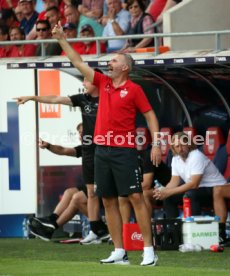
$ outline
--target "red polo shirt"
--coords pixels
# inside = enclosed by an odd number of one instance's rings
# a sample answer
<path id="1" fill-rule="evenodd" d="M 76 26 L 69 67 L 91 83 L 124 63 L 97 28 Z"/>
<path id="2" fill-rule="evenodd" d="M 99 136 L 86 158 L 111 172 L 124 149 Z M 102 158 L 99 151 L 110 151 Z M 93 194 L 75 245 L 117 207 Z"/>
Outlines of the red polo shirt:
<path id="1" fill-rule="evenodd" d="M 94 143 L 100 145 L 135 148 L 135 124 L 137 111 L 144 113 L 150 111 L 152 108 L 144 92 L 141 87 L 130 80 L 127 80 L 125 84 L 117 88 L 114 88 L 111 78 L 98 72 L 95 72 L 94 77 L 94 83 L 99 89 L 100 95 L 99 100 L 99 104 L 94 135 Z"/>

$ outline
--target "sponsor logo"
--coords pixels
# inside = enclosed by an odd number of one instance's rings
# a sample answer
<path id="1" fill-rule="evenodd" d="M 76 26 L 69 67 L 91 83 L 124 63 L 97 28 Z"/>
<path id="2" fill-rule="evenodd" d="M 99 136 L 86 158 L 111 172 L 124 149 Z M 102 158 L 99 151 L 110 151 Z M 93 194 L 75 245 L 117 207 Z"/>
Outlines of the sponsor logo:
<path id="1" fill-rule="evenodd" d="M 139 241 L 143 241 L 143 237 L 141 233 L 133 232 L 131 236 L 131 240 L 136 241 L 134 240 Z"/>
<path id="2" fill-rule="evenodd" d="M 120 97 L 123 98 L 128 94 L 128 92 L 125 88 L 124 90 L 121 90 L 120 93 Z"/>
<path id="3" fill-rule="evenodd" d="M 40 96 L 46 96 L 51 95 L 60 96 L 60 72 L 55 70 L 47 71 L 48 70 L 43 70 L 38 72 L 39 82 L 39 92 Z M 41 103 L 40 106 L 40 118 L 60 118 L 61 116 L 61 108 L 59 104 L 47 104 Z"/>
<path id="4" fill-rule="evenodd" d="M 204 238 L 215 237 L 217 236 L 217 232 L 193 232 L 192 235 L 193 238 Z"/>

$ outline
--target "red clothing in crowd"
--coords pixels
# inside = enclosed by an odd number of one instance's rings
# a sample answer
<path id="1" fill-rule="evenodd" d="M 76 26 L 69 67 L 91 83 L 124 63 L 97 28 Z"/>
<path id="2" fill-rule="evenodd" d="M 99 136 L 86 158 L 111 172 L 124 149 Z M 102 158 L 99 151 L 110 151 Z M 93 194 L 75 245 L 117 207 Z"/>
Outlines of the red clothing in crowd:
<path id="1" fill-rule="evenodd" d="M 135 142 L 135 122 L 137 111 L 144 113 L 150 111 L 152 108 L 142 88 L 130 80 L 127 80 L 125 84 L 117 88 L 114 88 L 111 78 L 95 71 L 93 84 L 99 88 L 100 95 L 99 104 L 94 135 L 94 143 L 99 145 L 114 146 L 133 148 L 136 147 Z M 107 136 L 111 134 L 110 138 Z"/>
<path id="2" fill-rule="evenodd" d="M 13 8 L 9 6 L 6 0 L 0 0 L 0 10 L 4 9 L 8 9 Z M 13 6 L 14 9 L 18 4 L 19 0 L 11 0 L 11 2 Z"/>
<path id="3" fill-rule="evenodd" d="M 9 57 L 12 47 L 7 46 L 5 47 L 0 47 L 0 58 L 2 58 Z"/>
<path id="4" fill-rule="evenodd" d="M 97 46 L 95 41 L 93 42 L 89 45 L 86 45 L 82 43 L 83 44 L 83 48 L 82 51 L 84 51 L 80 54 L 96 54 L 97 52 Z M 104 43 L 100 43 L 100 49 L 101 53 L 106 53 L 106 47 Z"/>
<path id="5" fill-rule="evenodd" d="M 15 46 L 13 46 L 9 55 L 9 57 L 24 57 L 35 56 L 36 50 L 36 48 L 37 46 L 33 44 L 25 44 L 21 50 Z"/>
<path id="6" fill-rule="evenodd" d="M 148 9 L 148 12 L 153 18 L 155 22 L 157 18 L 161 13 L 163 9 L 164 8 L 167 1 L 168 0 L 156 0 L 150 4 L 150 5 Z"/>

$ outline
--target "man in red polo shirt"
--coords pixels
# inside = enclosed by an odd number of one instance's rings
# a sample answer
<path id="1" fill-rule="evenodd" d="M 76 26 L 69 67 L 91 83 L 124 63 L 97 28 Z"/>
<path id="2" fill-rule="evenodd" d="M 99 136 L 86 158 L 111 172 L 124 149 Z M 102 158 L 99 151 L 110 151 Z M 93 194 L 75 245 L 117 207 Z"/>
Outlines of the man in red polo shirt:
<path id="1" fill-rule="evenodd" d="M 129 73 L 132 68 L 132 57 L 126 54 L 116 54 L 108 64 L 108 76 L 96 72 L 85 63 L 79 54 L 75 52 L 66 40 L 60 23 L 54 27 L 52 33 L 54 38 L 58 39 L 59 43 L 73 64 L 83 75 L 87 79 L 99 88 L 100 97 L 94 136 L 94 141 L 97 145 L 95 153 L 95 180 L 97 187 L 97 192 L 98 196 L 102 197 L 108 226 L 115 248 L 109 257 L 100 261 L 103 264 L 129 264 L 128 257 L 123 247 L 122 234 L 122 221 L 117 197 L 127 195 L 134 209 L 137 221 L 140 227 L 143 236 L 144 244 L 144 250 L 142 266 L 155 265 L 158 259 L 153 250 L 151 224 L 143 197 L 141 185 L 141 180 L 134 134 L 135 130 L 135 120 L 138 109 L 145 116 L 151 133 L 153 142 L 152 144 L 151 157 L 153 164 L 158 165 L 161 161 L 161 153 L 158 142 L 154 141 L 155 135 L 159 130 L 158 120 L 141 87 L 129 80 Z"/>

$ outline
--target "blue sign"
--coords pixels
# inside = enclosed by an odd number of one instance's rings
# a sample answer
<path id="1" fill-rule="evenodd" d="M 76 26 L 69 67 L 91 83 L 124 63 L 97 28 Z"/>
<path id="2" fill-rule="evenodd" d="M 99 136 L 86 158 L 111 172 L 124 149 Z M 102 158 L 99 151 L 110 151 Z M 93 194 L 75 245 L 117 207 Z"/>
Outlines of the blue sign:
<path id="1" fill-rule="evenodd" d="M 17 104 L 14 102 L 8 102 L 7 105 L 7 116 L 8 132 L 0 132 L 0 159 L 3 158 L 8 158 L 9 170 L 9 190 L 20 190 L 21 185 L 20 184 L 20 164 L 19 141 L 19 117 Z M 1 168 L 0 166 L 0 170 L 1 172 Z"/>

